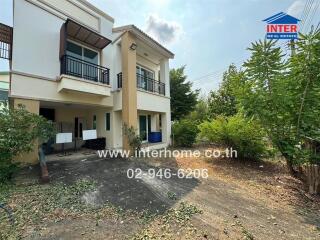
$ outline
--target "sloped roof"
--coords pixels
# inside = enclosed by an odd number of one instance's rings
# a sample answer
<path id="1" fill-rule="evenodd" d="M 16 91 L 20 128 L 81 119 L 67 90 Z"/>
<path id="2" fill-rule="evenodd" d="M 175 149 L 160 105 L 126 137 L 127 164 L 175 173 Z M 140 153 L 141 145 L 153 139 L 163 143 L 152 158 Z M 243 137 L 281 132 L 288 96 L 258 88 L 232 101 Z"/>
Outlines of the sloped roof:
<path id="1" fill-rule="evenodd" d="M 134 25 L 126 25 L 124 26 L 113 28 L 113 32 L 122 32 L 129 31 L 133 33 L 133 34 L 137 36 L 142 40 L 148 42 L 152 47 L 156 47 L 161 53 L 169 58 L 174 58 L 174 54 L 169 50 L 162 45 L 147 34 L 140 29 Z"/>
<path id="2" fill-rule="evenodd" d="M 263 20 L 269 24 L 297 24 L 300 20 L 294 17 L 283 12 L 281 12 L 279 13 L 274 15 L 270 17 Z"/>

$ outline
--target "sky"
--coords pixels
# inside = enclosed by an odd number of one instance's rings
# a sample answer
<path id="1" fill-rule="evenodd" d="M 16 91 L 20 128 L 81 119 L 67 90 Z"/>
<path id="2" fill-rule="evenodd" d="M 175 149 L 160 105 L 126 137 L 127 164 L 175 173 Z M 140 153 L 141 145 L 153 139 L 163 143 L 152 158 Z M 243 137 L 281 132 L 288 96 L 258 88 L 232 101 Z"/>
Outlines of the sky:
<path id="1" fill-rule="evenodd" d="M 146 32 L 175 54 L 175 58 L 170 61 L 170 67 L 175 68 L 186 65 L 185 71 L 189 81 L 193 82 L 193 89 L 201 89 L 202 94 L 206 94 L 218 88 L 223 71 L 232 63 L 240 66 L 249 56 L 248 48 L 251 42 L 265 38 L 265 24 L 262 20 L 282 11 L 298 18 L 302 16 L 307 0 L 87 0 L 115 19 L 115 27 L 129 24 L 133 24 Z M 2 5 L 0 9 L 0 22 L 12 25 L 12 13 L 11 0 L 0 0 Z M 313 2 L 305 26 L 320 23 L 320 0 L 309 0 Z M 6 69 L 4 61 L 0 61 L 0 71 Z"/>

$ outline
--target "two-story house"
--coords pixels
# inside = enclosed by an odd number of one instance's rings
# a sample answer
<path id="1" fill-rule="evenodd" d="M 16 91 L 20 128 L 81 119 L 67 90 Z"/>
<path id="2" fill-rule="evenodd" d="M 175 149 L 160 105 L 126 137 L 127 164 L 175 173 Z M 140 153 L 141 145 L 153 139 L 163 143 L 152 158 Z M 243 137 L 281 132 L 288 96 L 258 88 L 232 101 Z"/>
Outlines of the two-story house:
<path id="1" fill-rule="evenodd" d="M 73 139 L 79 147 L 84 143 L 82 136 L 82 130 L 96 129 L 98 137 L 106 138 L 106 147 L 110 149 L 123 148 L 128 150 L 128 142 L 122 132 L 124 124 L 135 127 L 146 145 L 155 148 L 163 148 L 169 144 L 171 131 L 169 68 L 169 60 L 175 55 L 142 31 L 133 25 L 114 27 L 114 19 L 85 0 L 13 0 L 13 29 L 9 96 L 11 105 L 15 107 L 22 103 L 30 112 L 42 115 L 55 123 L 58 132 L 72 132 Z M 26 157 L 24 161 L 37 162 L 37 149 Z M 59 149 L 58 145 L 53 143 L 54 148 Z M 153 143 L 149 144 L 151 138 Z"/>

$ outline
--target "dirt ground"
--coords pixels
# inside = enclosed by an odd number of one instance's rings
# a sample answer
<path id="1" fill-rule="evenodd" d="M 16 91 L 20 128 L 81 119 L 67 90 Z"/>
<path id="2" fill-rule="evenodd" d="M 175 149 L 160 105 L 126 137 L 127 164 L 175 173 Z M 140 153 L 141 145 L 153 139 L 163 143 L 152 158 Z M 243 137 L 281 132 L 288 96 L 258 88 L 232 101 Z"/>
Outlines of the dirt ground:
<path id="1" fill-rule="evenodd" d="M 48 216 L 39 218 L 38 224 L 25 226 L 21 229 L 23 238 L 28 239 L 320 239 L 320 203 L 319 198 L 307 194 L 303 189 L 302 183 L 288 175 L 281 161 L 247 162 L 240 162 L 224 159 L 191 158 L 143 159 L 100 159 L 94 157 L 81 160 L 54 160 L 47 163 L 51 179 L 50 186 L 61 182 L 70 186 L 80 179 L 88 179 L 96 182 L 96 187 L 80 195 L 81 202 L 94 207 L 90 210 L 80 211 L 82 214 L 72 212 L 73 205 L 66 207 L 54 208 Z M 158 169 L 170 168 L 174 173 L 178 168 L 189 169 L 208 169 L 209 177 L 205 179 L 179 179 L 176 175 L 168 179 L 152 178 L 146 174 L 140 179 L 128 179 L 126 170 L 140 168 L 144 174 L 151 168 Z M 33 169 L 17 177 L 17 183 L 25 183 L 38 169 Z M 21 195 L 17 193 L 8 200 L 9 205 L 15 211 Z M 111 208 L 103 207 L 106 203 L 110 204 Z"/>

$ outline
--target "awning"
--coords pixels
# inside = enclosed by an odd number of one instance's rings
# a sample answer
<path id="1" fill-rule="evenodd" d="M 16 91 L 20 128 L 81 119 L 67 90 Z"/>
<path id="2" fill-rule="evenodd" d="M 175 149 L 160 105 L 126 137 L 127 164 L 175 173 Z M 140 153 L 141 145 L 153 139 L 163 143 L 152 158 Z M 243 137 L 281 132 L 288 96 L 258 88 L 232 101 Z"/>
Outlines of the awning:
<path id="1" fill-rule="evenodd" d="M 12 50 L 12 38 L 13 28 L 4 24 L 0 23 L 0 58 L 8 59 L 11 60 Z"/>
<path id="2" fill-rule="evenodd" d="M 66 35 L 72 38 L 87 44 L 91 46 L 100 49 L 106 48 L 105 47 L 112 41 L 107 38 L 79 24 L 70 19 L 66 19 L 68 20 L 65 23 L 65 27 Z"/>

